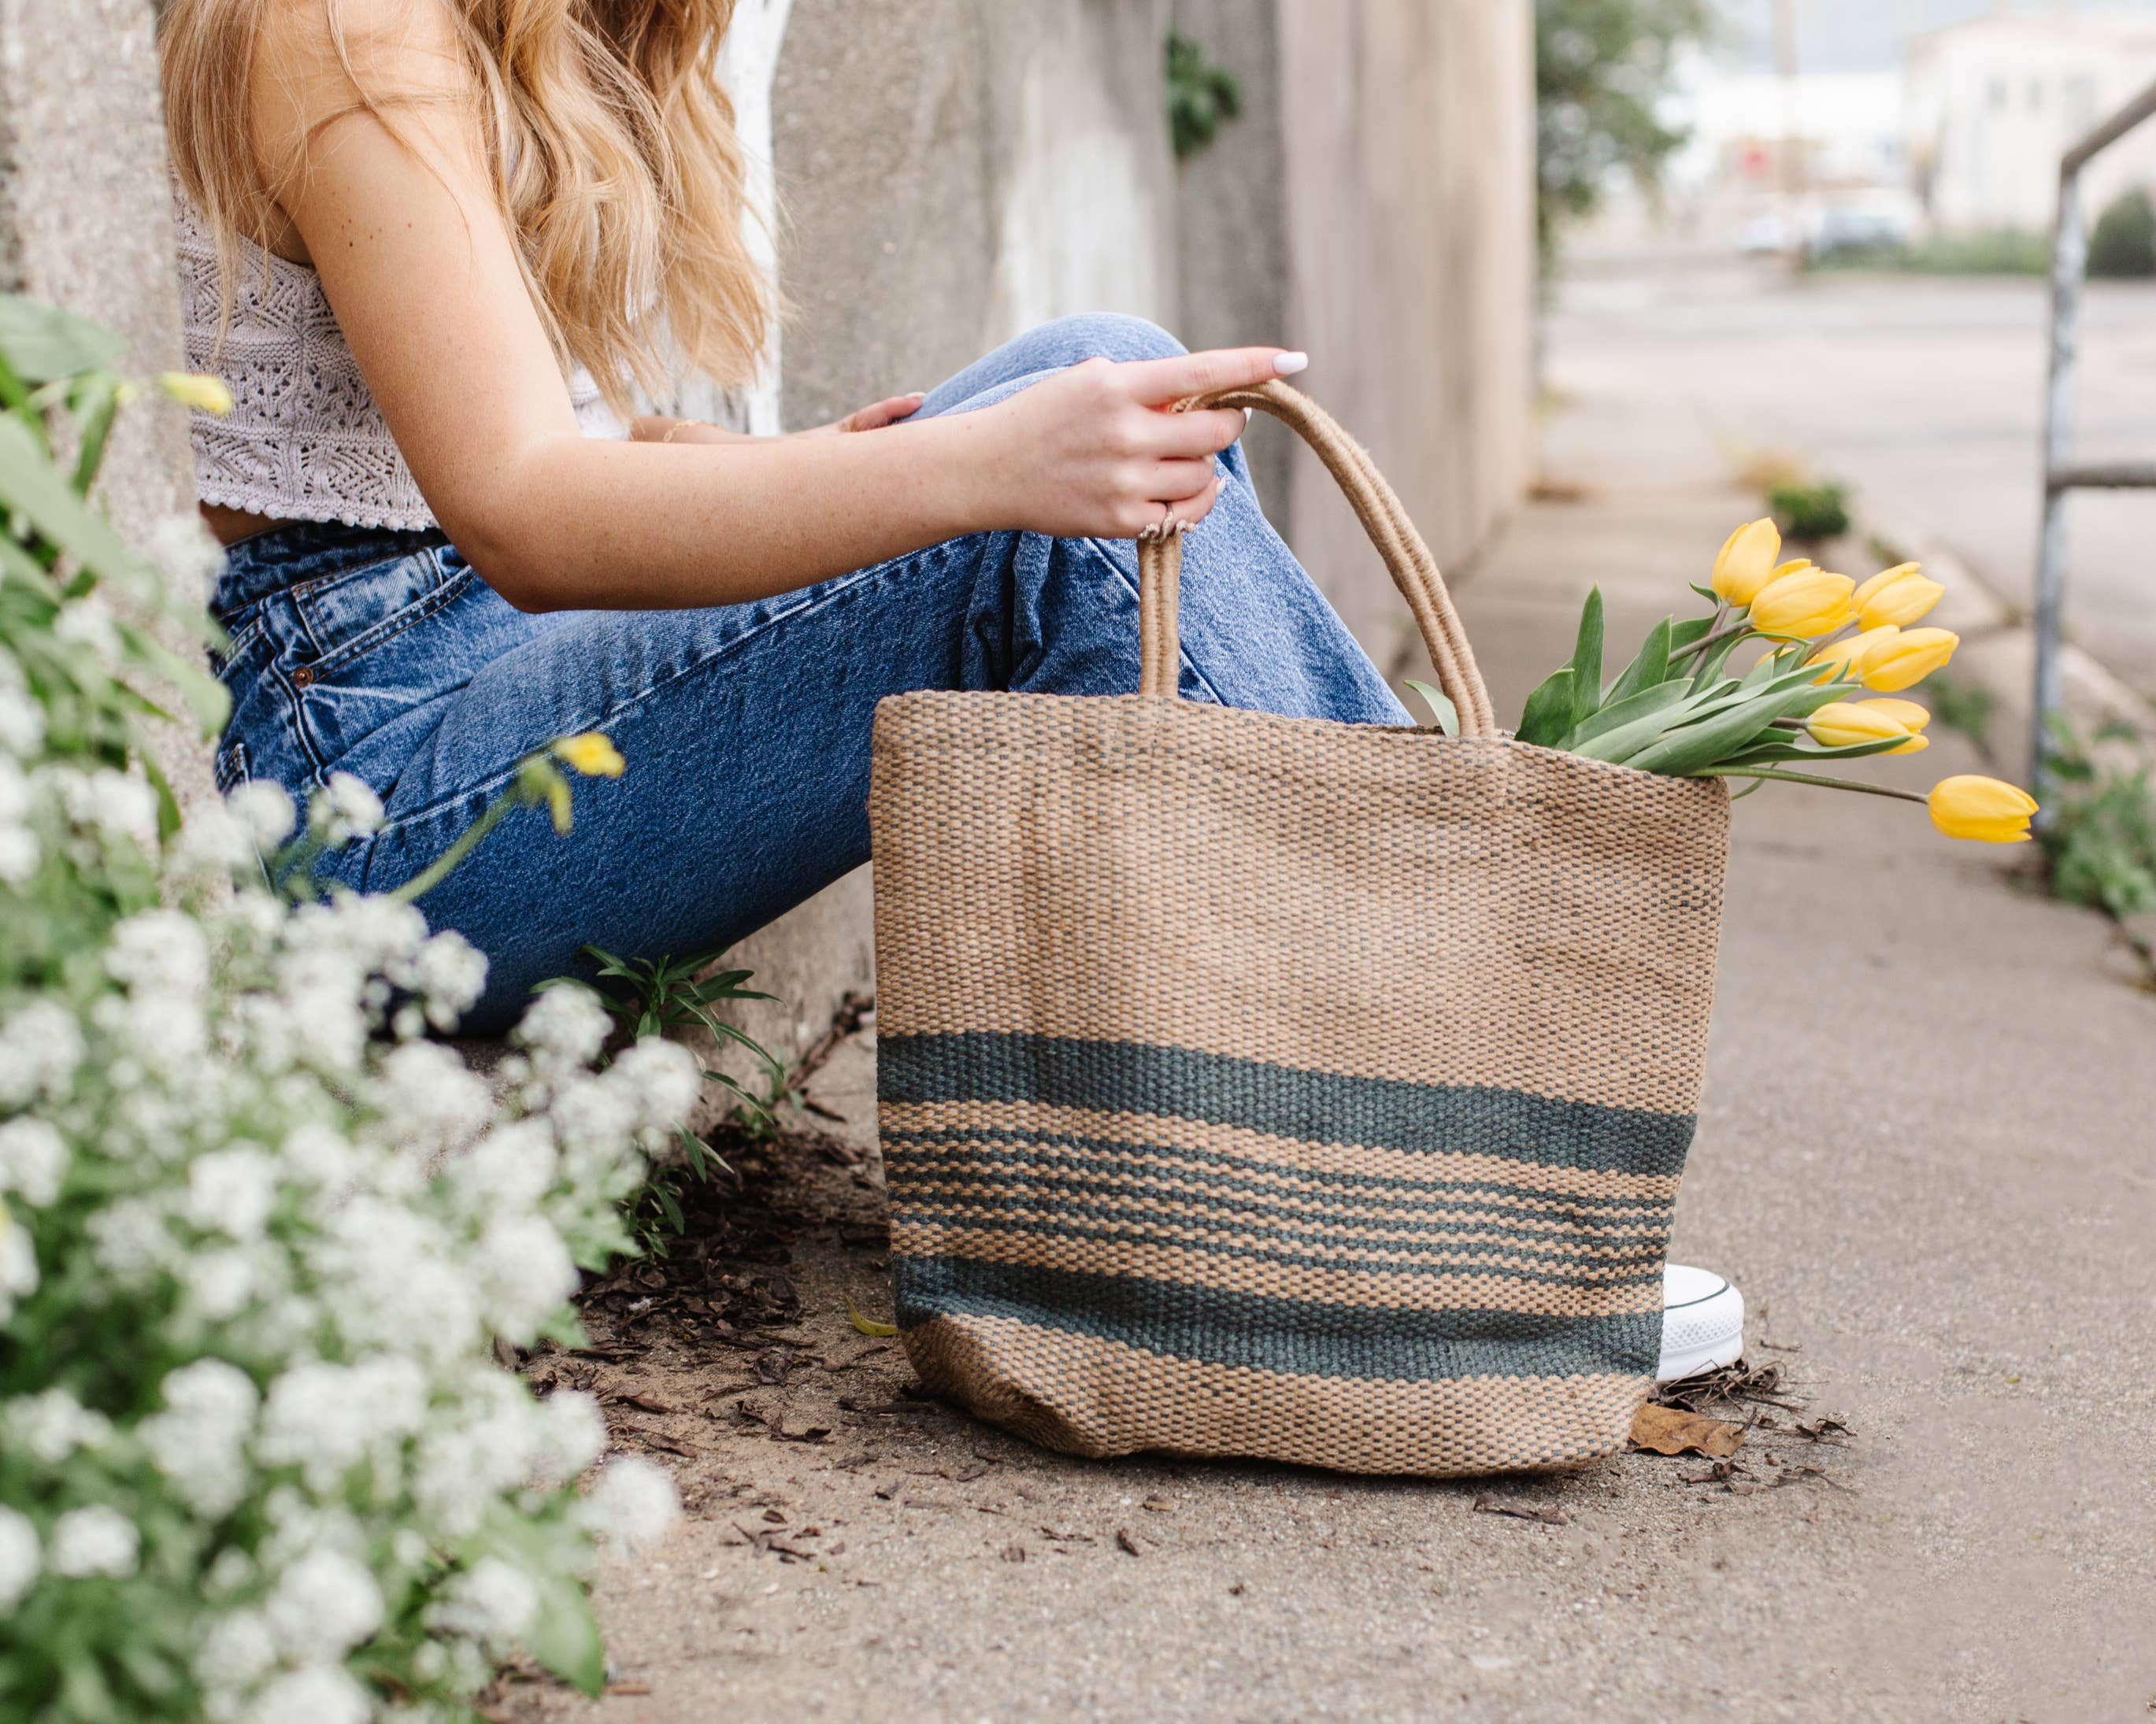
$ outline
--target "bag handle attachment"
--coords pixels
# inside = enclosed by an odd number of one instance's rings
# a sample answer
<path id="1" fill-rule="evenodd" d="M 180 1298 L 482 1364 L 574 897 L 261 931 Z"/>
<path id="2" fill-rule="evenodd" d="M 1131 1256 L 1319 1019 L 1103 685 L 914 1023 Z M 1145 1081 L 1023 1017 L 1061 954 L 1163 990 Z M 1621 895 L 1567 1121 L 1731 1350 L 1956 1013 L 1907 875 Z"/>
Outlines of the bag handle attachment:
<path id="1" fill-rule="evenodd" d="M 1367 454 L 1322 408 L 1285 383 L 1276 381 L 1180 403 L 1178 412 L 1199 406 L 1253 408 L 1265 411 L 1290 426 L 1309 444 L 1342 490 L 1413 614 L 1441 688 L 1458 708 L 1462 736 L 1493 737 L 1500 733 L 1488 690 L 1436 562 L 1391 488 Z M 1142 694 L 1175 698 L 1179 684 L 1179 596 L 1183 522 L 1148 530 L 1139 536 Z"/>

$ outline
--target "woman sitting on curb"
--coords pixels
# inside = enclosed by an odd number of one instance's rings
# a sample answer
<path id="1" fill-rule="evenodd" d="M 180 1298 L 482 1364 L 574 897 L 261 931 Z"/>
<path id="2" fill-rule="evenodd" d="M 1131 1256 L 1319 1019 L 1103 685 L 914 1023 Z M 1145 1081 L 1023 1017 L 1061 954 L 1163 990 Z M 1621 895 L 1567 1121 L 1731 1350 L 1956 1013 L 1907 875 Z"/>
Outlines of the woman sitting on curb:
<path id="1" fill-rule="evenodd" d="M 729 0 L 172 0 L 161 26 L 191 362 L 229 382 L 235 411 L 194 425 L 199 497 L 229 557 L 214 606 L 233 642 L 221 668 L 234 700 L 218 781 L 270 777 L 302 798 L 337 771 L 377 791 L 388 818 L 326 865 L 354 888 L 391 890 L 419 871 L 479 816 L 531 749 L 568 732 L 604 731 L 630 762 L 621 779 L 589 787 L 571 835 L 542 841 L 536 810 L 427 895 L 423 907 L 487 954 L 490 982 L 471 1027 L 496 1029 L 588 942 L 641 956 L 731 944 L 867 860 L 870 721 L 883 695 L 927 687 L 1122 694 L 1138 683 L 1135 534 L 1206 521 L 1188 543 L 1181 603 L 1184 697 L 1340 722 L 1404 726 L 1409 715 L 1261 514 L 1240 447 L 1241 412 L 1169 410 L 1184 397 L 1296 373 L 1304 357 L 1268 346 L 1190 355 L 1161 330 L 1126 317 L 1074 317 L 1029 332 L 927 393 L 885 400 L 818 433 L 751 440 L 702 423 L 628 417 L 633 385 L 660 385 L 677 354 L 721 382 L 752 376 L 773 309 L 742 238 L 742 163 L 728 108 L 709 74 Z"/>

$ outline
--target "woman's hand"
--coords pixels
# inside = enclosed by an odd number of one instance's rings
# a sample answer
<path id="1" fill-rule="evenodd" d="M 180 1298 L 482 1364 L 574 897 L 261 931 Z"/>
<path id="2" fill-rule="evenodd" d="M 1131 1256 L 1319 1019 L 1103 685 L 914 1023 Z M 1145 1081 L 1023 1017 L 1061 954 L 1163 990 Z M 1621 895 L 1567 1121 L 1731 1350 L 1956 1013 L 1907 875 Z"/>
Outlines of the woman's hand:
<path id="1" fill-rule="evenodd" d="M 630 435 L 634 441 L 674 444 L 723 444 L 748 440 L 748 434 L 706 422 L 645 416 L 633 422 Z M 791 434 L 805 438 L 880 429 L 901 422 L 917 411 L 925 398 L 921 391 L 886 398 L 832 423 Z"/>
<path id="2" fill-rule="evenodd" d="M 1218 499 L 1221 479 L 1214 458 L 1242 435 L 1249 415 L 1238 408 L 1173 411 L 1177 402 L 1296 374 L 1306 367 L 1306 357 L 1272 347 L 1206 351 L 1163 360 L 1119 363 L 1094 359 L 1038 383 L 988 409 L 952 419 L 982 421 L 984 465 L 981 514 L 998 524 L 1058 536 L 1130 537 L 1170 520 L 1187 525 L 1203 520 Z"/>
<path id="3" fill-rule="evenodd" d="M 906 419 L 918 410 L 925 398 L 923 393 L 916 391 L 905 395 L 886 398 L 836 421 L 799 434 L 807 437 L 870 431 L 883 428 Z"/>

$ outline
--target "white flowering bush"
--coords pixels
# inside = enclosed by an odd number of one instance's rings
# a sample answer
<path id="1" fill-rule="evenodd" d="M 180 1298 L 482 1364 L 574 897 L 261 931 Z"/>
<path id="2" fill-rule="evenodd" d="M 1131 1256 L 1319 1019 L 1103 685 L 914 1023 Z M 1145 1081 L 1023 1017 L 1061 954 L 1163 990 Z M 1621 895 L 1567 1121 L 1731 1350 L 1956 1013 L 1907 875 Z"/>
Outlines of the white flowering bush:
<path id="1" fill-rule="evenodd" d="M 675 1512 L 670 1481 L 648 1462 L 617 1460 L 588 1492 L 573 1487 L 605 1443 L 597 1406 L 568 1392 L 542 1402 L 495 1362 L 494 1343 L 572 1335 L 576 1276 L 628 1246 L 619 1208 L 697 1098 L 697 1064 L 678 1045 L 647 1039 L 595 1070 L 610 1020 L 592 994 L 568 988 L 541 994 L 490 1084 L 434 1041 L 480 994 L 484 959 L 394 899 L 274 890 L 269 877 L 378 821 L 381 808 L 355 780 L 321 798 L 305 825 L 283 790 L 256 784 L 181 818 L 139 746 L 146 685 L 177 686 L 208 723 L 221 717 L 216 685 L 104 604 L 106 588 L 202 629 L 199 604 L 163 596 L 215 564 L 191 522 L 160 536 L 162 579 L 83 501 L 118 388 L 102 332 L 22 301 L 0 300 L 0 1716 L 66 1721 L 212 1720 L 213 1724 L 439 1724 L 474 1716 L 467 1702 L 514 1647 L 594 1691 L 603 1664 L 583 1584 L 597 1540 L 653 1537 Z M 50 459 L 46 414 L 71 404 L 90 454 L 70 478 Z"/>

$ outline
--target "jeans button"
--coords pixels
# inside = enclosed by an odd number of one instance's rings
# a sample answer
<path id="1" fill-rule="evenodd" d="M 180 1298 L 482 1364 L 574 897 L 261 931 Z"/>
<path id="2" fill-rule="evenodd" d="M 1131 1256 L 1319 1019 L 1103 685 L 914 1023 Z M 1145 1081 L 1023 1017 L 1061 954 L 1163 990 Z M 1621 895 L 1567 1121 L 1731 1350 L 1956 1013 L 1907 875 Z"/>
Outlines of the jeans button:
<path id="1" fill-rule="evenodd" d="M 293 671 L 290 677 L 290 682 L 295 688 L 304 689 L 311 685 L 316 681 L 316 672 L 311 667 L 300 666 Z"/>

